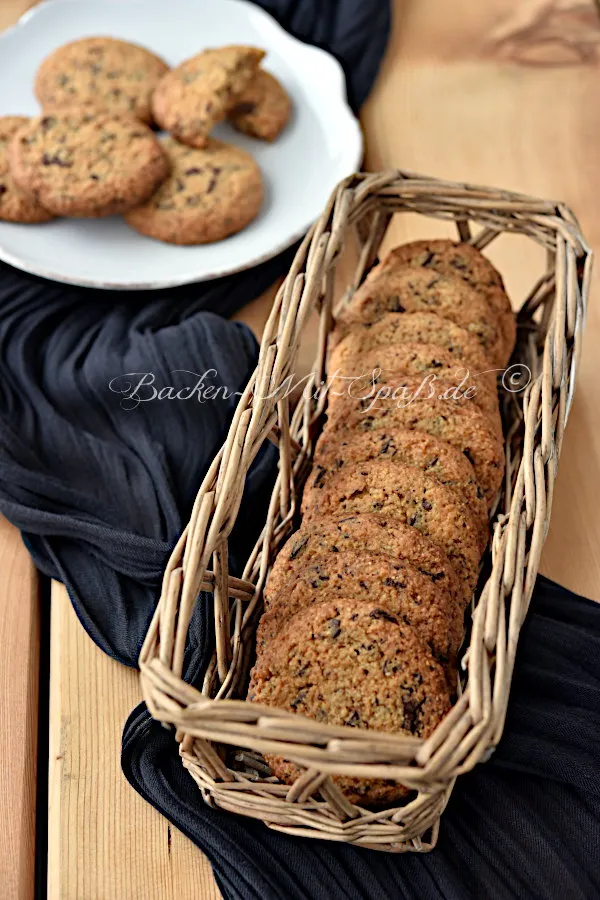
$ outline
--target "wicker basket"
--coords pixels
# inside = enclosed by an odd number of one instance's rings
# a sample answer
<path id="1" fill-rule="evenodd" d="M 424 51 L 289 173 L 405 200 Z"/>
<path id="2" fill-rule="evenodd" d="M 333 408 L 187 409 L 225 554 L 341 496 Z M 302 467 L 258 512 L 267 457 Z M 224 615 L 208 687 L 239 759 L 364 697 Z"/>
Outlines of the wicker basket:
<path id="1" fill-rule="evenodd" d="M 429 850 L 436 844 L 440 817 L 456 777 L 488 758 L 502 735 L 519 632 L 530 601 L 549 520 L 553 487 L 564 429 L 573 396 L 592 260 L 572 213 L 565 206 L 493 189 L 444 182 L 398 171 L 349 177 L 337 187 L 319 220 L 304 241 L 279 292 L 265 330 L 258 366 L 240 401 L 226 441 L 201 485 L 190 521 L 167 564 L 161 598 L 140 656 L 142 692 L 153 717 L 175 727 L 182 760 L 209 804 L 259 819 L 285 833 L 347 842 L 384 851 Z M 321 384 L 330 329 L 336 265 L 350 226 L 354 228 L 360 249 L 358 266 L 347 298 L 373 263 L 392 215 L 407 211 L 456 222 L 459 237 L 482 249 L 504 232 L 524 234 L 546 249 L 547 267 L 518 312 L 518 341 L 513 361 L 532 370 L 527 389 L 502 396 L 508 467 L 479 591 L 473 605 L 469 645 L 461 661 L 461 693 L 451 712 L 427 740 L 328 725 L 235 698 L 244 697 L 265 580 L 277 549 L 297 525 L 299 500 L 327 397 L 305 391 L 293 414 L 282 386 L 294 371 L 301 336 L 311 312 L 320 311 L 318 349 L 313 372 L 314 384 Z M 237 516 L 247 472 L 263 441 L 271 440 L 279 447 L 280 467 L 264 530 L 239 580 L 228 575 L 228 538 Z M 182 681 L 183 655 L 191 616 L 200 590 L 214 592 L 215 650 L 200 691 Z M 333 774 L 399 779 L 413 790 L 404 806 L 371 812 L 351 805 L 328 776 Z M 292 787 L 276 782 L 261 758 L 267 752 L 291 758 L 303 772 Z"/>

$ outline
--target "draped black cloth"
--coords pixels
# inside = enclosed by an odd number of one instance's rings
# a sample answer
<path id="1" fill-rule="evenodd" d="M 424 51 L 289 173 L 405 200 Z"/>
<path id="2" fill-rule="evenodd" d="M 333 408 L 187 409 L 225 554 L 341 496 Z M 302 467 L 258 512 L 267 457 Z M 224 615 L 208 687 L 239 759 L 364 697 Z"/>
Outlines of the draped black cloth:
<path id="1" fill-rule="evenodd" d="M 208 808 L 178 756 L 173 735 L 151 719 L 143 703 L 131 714 L 123 734 L 122 768 L 132 785 L 202 849 L 211 862 L 220 889 L 229 900 L 435 900 L 598 900 L 600 890 L 600 607 L 539 577 L 528 619 L 521 636 L 505 733 L 491 760 L 459 779 L 444 815 L 437 847 L 430 854 L 385 854 L 327 842 L 289 837 L 270 830 L 259 822 Z"/>
<path id="2" fill-rule="evenodd" d="M 294 248 L 252 270 L 207 283 L 156 292 L 103 292 L 54 284 L 0 265 L 0 511 L 21 530 L 39 570 L 64 582 L 82 624 L 102 649 L 125 664 L 134 665 L 157 599 L 162 572 L 171 550 L 188 519 L 201 480 L 224 436 L 238 397 L 257 361 L 257 344 L 248 329 L 207 312 L 228 316 L 257 296 L 288 270 Z M 346 70 L 349 100 L 356 111 L 370 90 L 386 45 L 390 13 L 388 0 L 258 0 L 290 33 L 332 51 Z M 239 526 L 232 539 L 232 551 L 241 558 L 259 523 L 261 506 L 272 482 L 275 457 L 272 448 L 261 453 L 249 477 Z"/>

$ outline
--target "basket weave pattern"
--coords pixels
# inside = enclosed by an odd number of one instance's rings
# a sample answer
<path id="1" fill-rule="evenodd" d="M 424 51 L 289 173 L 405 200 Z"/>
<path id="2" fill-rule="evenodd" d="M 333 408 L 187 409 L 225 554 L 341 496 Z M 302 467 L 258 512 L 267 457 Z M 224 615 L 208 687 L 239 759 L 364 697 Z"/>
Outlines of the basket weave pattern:
<path id="1" fill-rule="evenodd" d="M 590 277 L 591 256 L 572 213 L 565 206 L 493 189 L 467 186 L 396 171 L 351 177 L 340 184 L 298 252 L 266 326 L 257 367 L 239 403 L 225 443 L 203 481 L 192 514 L 165 570 L 161 597 L 140 656 L 142 692 L 153 717 L 175 727 L 182 761 L 209 804 L 259 819 L 286 833 L 343 841 L 386 851 L 428 850 L 436 844 L 440 817 L 456 778 L 489 756 L 502 735 L 519 633 L 529 605 L 549 521 L 553 488 L 564 430 L 572 400 Z M 521 233 L 546 248 L 547 267 L 518 311 L 518 339 L 513 361 L 531 369 L 532 377 L 524 392 L 503 394 L 507 466 L 504 486 L 495 517 L 484 583 L 473 604 L 469 646 L 462 658 L 461 693 L 452 710 L 427 740 L 330 725 L 243 700 L 266 577 L 279 547 L 296 527 L 300 497 L 326 401 L 325 392 L 306 390 L 293 414 L 284 388 L 295 371 L 298 346 L 309 316 L 316 308 L 320 314 L 319 340 L 312 378 L 315 386 L 324 382 L 327 345 L 333 322 L 332 308 L 336 265 L 349 228 L 353 228 L 360 248 L 358 265 L 346 296 L 351 296 L 376 258 L 392 215 L 407 211 L 456 222 L 459 237 L 483 249 L 504 232 Z M 228 538 L 237 516 L 248 469 L 266 439 L 278 445 L 280 466 L 264 530 L 239 579 L 228 575 Z M 214 594 L 215 649 L 200 691 L 182 680 L 183 659 L 189 625 L 199 592 L 204 590 Z M 369 812 L 351 805 L 328 775 L 398 779 L 415 791 L 406 805 Z M 292 787 L 276 782 L 261 757 L 266 753 L 287 757 L 303 772 Z"/>

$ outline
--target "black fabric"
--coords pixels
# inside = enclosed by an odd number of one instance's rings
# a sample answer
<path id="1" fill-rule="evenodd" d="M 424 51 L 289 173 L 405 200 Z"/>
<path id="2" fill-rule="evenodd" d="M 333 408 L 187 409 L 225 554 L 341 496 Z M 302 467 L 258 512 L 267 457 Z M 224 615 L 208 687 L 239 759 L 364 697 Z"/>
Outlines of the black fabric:
<path id="1" fill-rule="evenodd" d="M 190 514 L 193 500 L 204 474 L 224 436 L 234 405 L 257 360 L 257 345 L 243 325 L 228 323 L 208 311 L 227 316 L 260 294 L 290 267 L 293 249 L 247 272 L 207 283 L 158 292 L 104 292 L 54 284 L 0 265 L 0 511 L 23 531 L 26 544 L 41 571 L 65 583 L 82 624 L 102 649 L 127 665 L 134 665 L 155 603 L 165 563 Z M 388 0 L 258 0 L 290 33 L 332 51 L 346 71 L 349 99 L 356 111 L 369 92 L 386 45 L 390 13 Z M 271 447 L 258 458 L 246 488 L 245 505 L 231 547 L 242 558 L 273 477 L 275 455 Z M 170 384 L 176 390 L 193 385 L 195 376 L 211 371 L 204 384 L 226 387 L 234 395 L 206 401 L 155 399 L 136 405 L 127 399 L 138 377 L 127 373 L 147 373 L 155 382 L 139 390 L 143 398 Z M 202 632 L 203 624 L 195 619 L 193 624 Z"/>
<path id="2" fill-rule="evenodd" d="M 230 900 L 389 900 L 395 898 L 443 900 L 596 900 L 600 895 L 600 607 L 540 577 L 521 638 L 505 734 L 491 760 L 459 779 L 444 816 L 438 845 L 430 854 L 384 854 L 326 842 L 292 838 L 270 830 L 260 823 L 207 807 L 178 757 L 172 733 L 151 720 L 143 704 L 133 711 L 124 729 L 122 760 L 124 773 L 134 787 L 200 847 L 209 858 L 222 894 Z"/>

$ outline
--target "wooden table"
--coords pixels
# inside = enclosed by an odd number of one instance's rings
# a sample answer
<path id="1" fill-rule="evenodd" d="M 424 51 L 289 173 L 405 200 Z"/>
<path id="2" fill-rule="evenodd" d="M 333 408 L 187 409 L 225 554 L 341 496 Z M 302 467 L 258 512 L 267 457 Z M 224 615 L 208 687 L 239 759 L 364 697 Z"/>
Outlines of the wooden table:
<path id="1" fill-rule="evenodd" d="M 600 23 L 592 0 L 544 0 L 396 0 L 393 33 L 379 80 L 361 115 L 367 141 L 367 167 L 373 169 L 397 166 L 445 178 L 491 184 L 565 201 L 575 209 L 591 246 L 600 249 Z M 48 884 L 51 900 L 210 900 L 218 895 L 208 864 L 199 851 L 129 789 L 119 771 L 121 723 L 140 697 L 135 674 L 109 660 L 89 640 L 77 622 L 62 587 L 52 587 L 50 675 L 49 830 Z M 0 833 L 0 883 L 5 896 L 19 900 L 32 898 L 35 806 L 38 668 L 40 650 L 38 585 L 34 570 L 14 528 L 0 522 L 0 623 L 3 652 L 0 662 L 0 746 L 4 762 L 0 785 L 0 810 L 5 826 Z M 600 601 L 600 553 L 595 538 L 600 529 L 600 382 L 594 345 L 600 338 L 600 312 L 591 303 L 577 395 L 569 423 L 555 496 L 552 524 L 542 563 L 542 572 L 572 589 Z M 535 263 L 517 238 L 495 257 L 516 297 L 530 284 Z M 271 293 L 248 306 L 240 316 L 259 333 L 270 303 Z M 0 6 L 0 28 L 6 27 L 31 4 L 28 0 L 4 0 Z M 423 234 L 423 224 L 407 218 L 390 237 L 396 241 Z M 41 723 L 40 745 L 45 744 L 47 724 Z M 46 811 L 38 804 L 38 822 Z M 49 636 L 41 634 L 42 649 Z"/>

